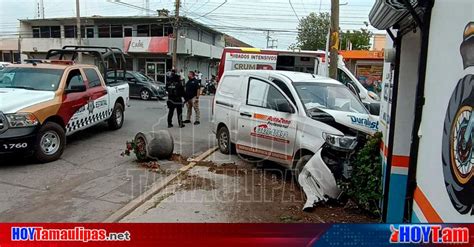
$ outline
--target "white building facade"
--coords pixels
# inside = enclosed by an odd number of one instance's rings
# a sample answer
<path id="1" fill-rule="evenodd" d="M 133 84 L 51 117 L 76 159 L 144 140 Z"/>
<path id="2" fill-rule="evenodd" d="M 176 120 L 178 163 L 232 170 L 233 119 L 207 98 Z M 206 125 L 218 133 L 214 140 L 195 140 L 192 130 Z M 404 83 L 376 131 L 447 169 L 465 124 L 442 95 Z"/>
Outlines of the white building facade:
<path id="1" fill-rule="evenodd" d="M 224 34 L 210 28 L 185 17 L 180 18 L 180 24 L 177 35 L 174 34 L 174 18 L 165 16 L 119 17 L 98 17 L 81 17 L 81 39 L 82 45 L 113 47 L 117 47 L 123 50 L 127 55 L 127 70 L 141 71 L 153 78 L 160 81 L 164 81 L 166 71 L 172 69 L 172 54 L 174 37 L 178 37 L 177 47 L 178 61 L 177 69 L 185 71 L 197 70 L 203 73 L 203 78 L 209 78 L 217 73 L 217 66 L 225 45 Z M 31 58 L 43 58 L 49 49 L 58 49 L 66 45 L 77 45 L 78 43 L 75 18 L 55 18 L 50 19 L 20 20 L 20 35 L 19 40 L 20 52 Z"/>

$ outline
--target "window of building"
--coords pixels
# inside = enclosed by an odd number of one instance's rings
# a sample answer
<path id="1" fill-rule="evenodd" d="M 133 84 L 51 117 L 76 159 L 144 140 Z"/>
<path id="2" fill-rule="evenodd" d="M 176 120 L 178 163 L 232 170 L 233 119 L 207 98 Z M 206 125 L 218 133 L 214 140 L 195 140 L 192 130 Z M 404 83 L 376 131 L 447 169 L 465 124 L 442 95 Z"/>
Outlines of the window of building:
<path id="1" fill-rule="evenodd" d="M 99 25 L 98 28 L 98 33 L 99 33 L 98 37 L 101 38 L 110 38 L 111 34 L 110 29 L 110 25 Z"/>
<path id="2" fill-rule="evenodd" d="M 15 63 L 20 62 L 22 61 L 20 61 L 21 57 L 20 59 L 20 53 L 16 52 L 14 52 L 13 55 L 14 61 Z"/>
<path id="3" fill-rule="evenodd" d="M 12 62 L 11 55 L 11 54 L 8 50 L 7 52 L 3 52 L 3 61 L 6 62 Z"/>
<path id="4" fill-rule="evenodd" d="M 111 25 L 111 37 L 114 38 L 122 38 L 123 36 L 123 26 L 121 25 Z"/>
<path id="5" fill-rule="evenodd" d="M 170 26 L 165 26 L 164 29 L 164 36 L 170 36 L 168 35 L 173 34 L 173 28 Z"/>
<path id="6" fill-rule="evenodd" d="M 87 27 L 82 26 L 81 29 L 81 34 L 82 38 L 94 38 L 94 27 L 92 26 L 85 26 Z"/>
<path id="7" fill-rule="evenodd" d="M 84 38 L 93 38 L 94 36 L 94 28 L 93 26 L 89 26 L 85 27 L 86 26 L 81 26 L 81 37 Z M 76 38 L 77 34 L 77 30 L 76 26 L 64 26 L 64 32 L 65 38 Z"/>
<path id="8" fill-rule="evenodd" d="M 33 38 L 40 38 L 40 28 L 38 27 L 34 27 L 32 28 L 33 34 Z"/>
<path id="9" fill-rule="evenodd" d="M 133 35 L 133 28 L 128 26 L 126 27 L 124 27 L 124 37 L 132 37 Z"/>
<path id="10" fill-rule="evenodd" d="M 44 27 L 40 27 L 40 38 L 51 38 L 51 30 L 49 26 L 42 26 Z"/>
<path id="11" fill-rule="evenodd" d="M 163 26 L 155 24 L 152 24 L 151 27 L 151 36 L 156 37 L 158 36 L 159 37 L 163 36 Z"/>
<path id="12" fill-rule="evenodd" d="M 149 37 L 150 35 L 150 25 L 138 25 L 137 28 L 137 36 L 140 37 Z"/>
<path id="13" fill-rule="evenodd" d="M 75 38 L 76 36 L 75 30 L 76 30 L 75 26 L 64 26 L 64 34 L 65 38 Z"/>
<path id="14" fill-rule="evenodd" d="M 33 38 L 61 38 L 61 33 L 60 26 L 43 26 L 39 27 L 33 27 L 32 30 L 33 34 Z"/>
<path id="15" fill-rule="evenodd" d="M 61 38 L 61 35 L 60 26 L 51 26 L 50 28 L 51 36 L 50 34 L 51 38 Z"/>

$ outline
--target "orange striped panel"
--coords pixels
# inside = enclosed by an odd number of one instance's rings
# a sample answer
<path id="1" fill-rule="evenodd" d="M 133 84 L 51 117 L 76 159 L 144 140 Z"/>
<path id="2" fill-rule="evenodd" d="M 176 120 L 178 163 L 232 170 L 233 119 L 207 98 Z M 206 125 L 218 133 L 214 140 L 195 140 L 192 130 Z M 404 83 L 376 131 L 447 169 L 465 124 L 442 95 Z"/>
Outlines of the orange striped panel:
<path id="1" fill-rule="evenodd" d="M 409 167 L 409 156 L 405 156 L 393 155 L 392 158 L 392 166 L 407 168 Z"/>
<path id="2" fill-rule="evenodd" d="M 414 193 L 414 199 L 417 204 L 421 210 L 426 219 L 427 219 L 428 223 L 443 223 L 443 222 L 441 218 L 432 206 L 431 204 L 419 187 L 417 187 Z"/>
<path id="3" fill-rule="evenodd" d="M 254 118 L 262 120 L 267 120 L 268 118 L 268 116 L 267 115 L 255 113 L 254 116 Z"/>

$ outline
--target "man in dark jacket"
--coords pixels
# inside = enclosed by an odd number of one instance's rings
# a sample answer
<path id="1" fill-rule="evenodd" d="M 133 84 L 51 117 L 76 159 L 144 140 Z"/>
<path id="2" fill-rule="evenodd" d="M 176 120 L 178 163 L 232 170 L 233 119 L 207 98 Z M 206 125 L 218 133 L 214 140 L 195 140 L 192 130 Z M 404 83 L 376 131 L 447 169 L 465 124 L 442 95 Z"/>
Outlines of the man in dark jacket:
<path id="1" fill-rule="evenodd" d="M 187 105 L 187 119 L 183 122 L 186 123 L 191 123 L 192 110 L 194 109 L 195 113 L 195 120 L 194 125 L 199 125 L 200 123 L 200 119 L 199 98 L 201 85 L 197 79 L 195 77 L 195 72 L 191 71 L 190 71 L 188 75 L 189 80 L 186 84 L 185 100 Z"/>
<path id="2" fill-rule="evenodd" d="M 185 96 L 185 92 L 179 76 L 174 69 L 166 84 L 166 89 L 168 93 L 168 98 L 167 105 L 169 109 L 167 121 L 168 121 L 168 128 L 173 127 L 172 123 L 172 119 L 174 114 L 174 110 L 176 109 L 177 113 L 179 127 L 181 128 L 185 127 L 182 120 L 183 97 Z"/>

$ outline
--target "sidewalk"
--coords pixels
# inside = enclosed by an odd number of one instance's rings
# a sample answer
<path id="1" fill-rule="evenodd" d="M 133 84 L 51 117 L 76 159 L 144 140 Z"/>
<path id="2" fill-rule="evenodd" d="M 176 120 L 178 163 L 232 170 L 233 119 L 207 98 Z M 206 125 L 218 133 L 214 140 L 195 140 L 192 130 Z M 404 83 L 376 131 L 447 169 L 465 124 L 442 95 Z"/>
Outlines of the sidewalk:
<path id="1" fill-rule="evenodd" d="M 371 222 L 378 221 L 358 212 L 349 210 L 342 207 L 319 206 L 312 212 L 303 212 L 302 208 L 305 199 L 303 193 L 287 171 L 277 165 L 269 163 L 257 168 L 255 164 L 245 162 L 236 155 L 226 156 L 217 151 L 204 161 L 199 163 L 189 171 L 182 175 L 150 200 L 147 201 L 122 220 L 121 222 L 209 222 L 232 223 L 299 223 L 350 222 Z"/>

